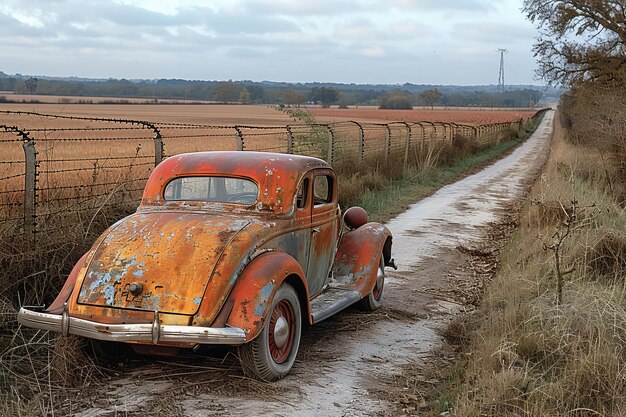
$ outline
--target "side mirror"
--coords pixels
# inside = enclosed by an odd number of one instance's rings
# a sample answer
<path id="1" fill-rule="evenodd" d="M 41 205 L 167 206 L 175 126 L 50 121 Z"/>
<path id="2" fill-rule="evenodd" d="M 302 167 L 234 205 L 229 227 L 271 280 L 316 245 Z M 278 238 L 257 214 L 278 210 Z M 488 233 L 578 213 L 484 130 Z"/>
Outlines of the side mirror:
<path id="1" fill-rule="evenodd" d="M 356 229 L 368 222 L 368 216 L 366 211 L 360 207 L 356 206 L 350 208 L 346 210 L 343 216 L 343 220 L 347 227 L 352 230 Z"/>

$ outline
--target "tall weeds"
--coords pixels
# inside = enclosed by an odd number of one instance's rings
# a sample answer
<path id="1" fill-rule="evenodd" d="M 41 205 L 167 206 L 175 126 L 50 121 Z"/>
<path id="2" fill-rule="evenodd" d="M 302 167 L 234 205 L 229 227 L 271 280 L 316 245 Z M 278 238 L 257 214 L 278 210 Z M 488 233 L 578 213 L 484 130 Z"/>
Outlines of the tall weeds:
<path id="1" fill-rule="evenodd" d="M 563 129 L 557 129 L 550 158 L 540 179 L 533 189 L 521 215 L 521 226 L 501 255 L 499 272 L 487 289 L 481 306 L 477 313 L 467 319 L 472 325 L 466 370 L 454 409 L 454 415 L 465 416 L 500 415 L 566 416 L 623 415 L 626 403 L 626 244 L 623 231 L 626 224 L 626 212 L 620 204 L 620 197 L 610 193 L 606 182 L 596 180 L 604 177 L 603 150 L 568 140 Z M 572 273 L 563 277 L 562 302 L 556 301 L 557 279 L 554 252 L 542 250 L 566 219 L 571 223 L 571 230 L 559 249 L 563 265 L 573 265 Z M 562 211 L 573 201 L 579 207 L 576 217 Z"/>
<path id="2" fill-rule="evenodd" d="M 71 414 L 72 410 L 71 395 L 79 395 L 80 387 L 96 385 L 102 371 L 83 354 L 80 340 L 59 338 L 49 333 L 18 327 L 15 315 L 19 305 L 47 305 L 53 300 L 74 264 L 89 248 L 94 240 L 112 223 L 133 211 L 138 203 L 136 196 L 120 187 L 113 195 L 102 195 L 90 201 L 91 212 L 76 212 L 70 215 L 58 214 L 47 218 L 41 217 L 34 247 L 21 232 L 18 224 L 0 223 L 0 269 L 0 415 L 47 415 L 53 412 Z M 361 162 L 356 155 L 346 152 L 335 166 L 338 177 L 340 204 L 345 208 L 375 199 L 378 206 L 390 203 L 372 192 L 387 190 L 402 194 L 402 189 L 395 187 L 400 180 L 422 184 L 430 190 L 470 167 L 459 164 L 483 149 L 468 138 L 456 137 L 452 144 L 434 145 L 423 154 L 415 152 L 405 169 L 403 162 L 404 154 L 391 153 L 386 161 L 379 155 L 369 155 Z M 294 136 L 294 146 L 300 154 L 306 149 L 323 157 L 327 149 L 327 130 L 305 115 L 293 113 L 293 117 L 304 118 L 313 128 Z M 426 175 L 440 168 L 455 164 L 456 168 L 434 182 Z M 522 132 L 507 132 L 502 139 L 510 139 Z M 119 178 L 120 184 L 126 184 L 132 176 L 129 171 L 128 178 Z M 100 174 L 98 165 L 94 165 L 93 174 L 94 178 Z M 504 149 L 494 148 L 494 153 L 486 156 L 492 158 Z"/>

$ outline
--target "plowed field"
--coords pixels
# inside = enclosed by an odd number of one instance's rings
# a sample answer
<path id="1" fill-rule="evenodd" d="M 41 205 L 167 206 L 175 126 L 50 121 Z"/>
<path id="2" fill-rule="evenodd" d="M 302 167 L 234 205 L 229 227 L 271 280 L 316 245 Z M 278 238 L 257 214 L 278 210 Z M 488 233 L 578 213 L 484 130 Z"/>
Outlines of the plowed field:
<path id="1" fill-rule="evenodd" d="M 441 122 L 451 122 L 463 124 L 484 124 L 506 122 L 529 118 L 534 114 L 536 110 L 520 109 L 492 109 L 478 108 L 474 109 L 444 108 L 429 109 L 425 108 L 416 108 L 412 110 L 383 110 L 376 107 L 369 106 L 346 109 L 332 108 L 308 108 L 307 110 L 320 121 L 342 121 L 346 120 L 369 121 L 418 121 Z"/>

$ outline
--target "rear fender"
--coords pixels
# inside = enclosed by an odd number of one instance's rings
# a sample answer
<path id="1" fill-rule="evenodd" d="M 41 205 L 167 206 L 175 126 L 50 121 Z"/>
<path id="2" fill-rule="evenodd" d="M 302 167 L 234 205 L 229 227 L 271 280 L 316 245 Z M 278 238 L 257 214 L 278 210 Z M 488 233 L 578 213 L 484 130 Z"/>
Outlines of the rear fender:
<path id="1" fill-rule="evenodd" d="M 350 282 L 360 294 L 364 297 L 371 292 L 375 285 L 378 267 L 383 255 L 385 264 L 391 260 L 391 232 L 381 224 L 372 222 L 364 225 L 354 230 L 344 233 L 341 239 L 333 265 L 333 276 L 344 282 Z"/>
<path id="2" fill-rule="evenodd" d="M 240 328 L 244 330 L 248 341 L 253 340 L 260 333 L 267 318 L 274 295 L 285 279 L 294 286 L 300 298 L 303 316 L 311 324 L 311 320 L 308 290 L 301 266 L 294 258 L 283 252 L 275 251 L 268 251 L 259 255 L 251 261 L 240 275 L 224 306 L 232 309 L 226 321 L 226 325 Z"/>
<path id="3" fill-rule="evenodd" d="M 51 305 L 46 310 L 47 313 L 60 314 L 63 312 L 65 302 L 69 299 L 74 289 L 77 280 L 86 267 L 86 259 L 89 253 L 89 252 L 82 256 L 72 269 L 68 277 L 61 290 Z"/>

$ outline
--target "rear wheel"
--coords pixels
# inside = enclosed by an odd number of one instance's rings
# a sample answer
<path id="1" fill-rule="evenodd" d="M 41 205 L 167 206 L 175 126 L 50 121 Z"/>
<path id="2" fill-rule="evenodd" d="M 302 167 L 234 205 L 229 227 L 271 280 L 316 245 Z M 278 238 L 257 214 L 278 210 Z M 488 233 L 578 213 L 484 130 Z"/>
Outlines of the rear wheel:
<path id="1" fill-rule="evenodd" d="M 359 305 L 363 310 L 370 311 L 374 311 L 378 309 L 382 306 L 382 302 L 384 290 L 385 277 L 384 260 L 384 256 L 381 254 L 379 265 L 377 272 L 376 282 L 373 289 L 367 296 L 360 300 Z"/>
<path id="2" fill-rule="evenodd" d="M 239 347 L 239 356 L 244 373 L 250 377 L 267 381 L 274 381 L 280 379 L 289 372 L 295 360 L 299 346 L 302 324 L 301 312 L 299 300 L 296 292 L 291 285 L 284 283 L 275 294 L 270 312 L 262 331 L 256 339 Z"/>

